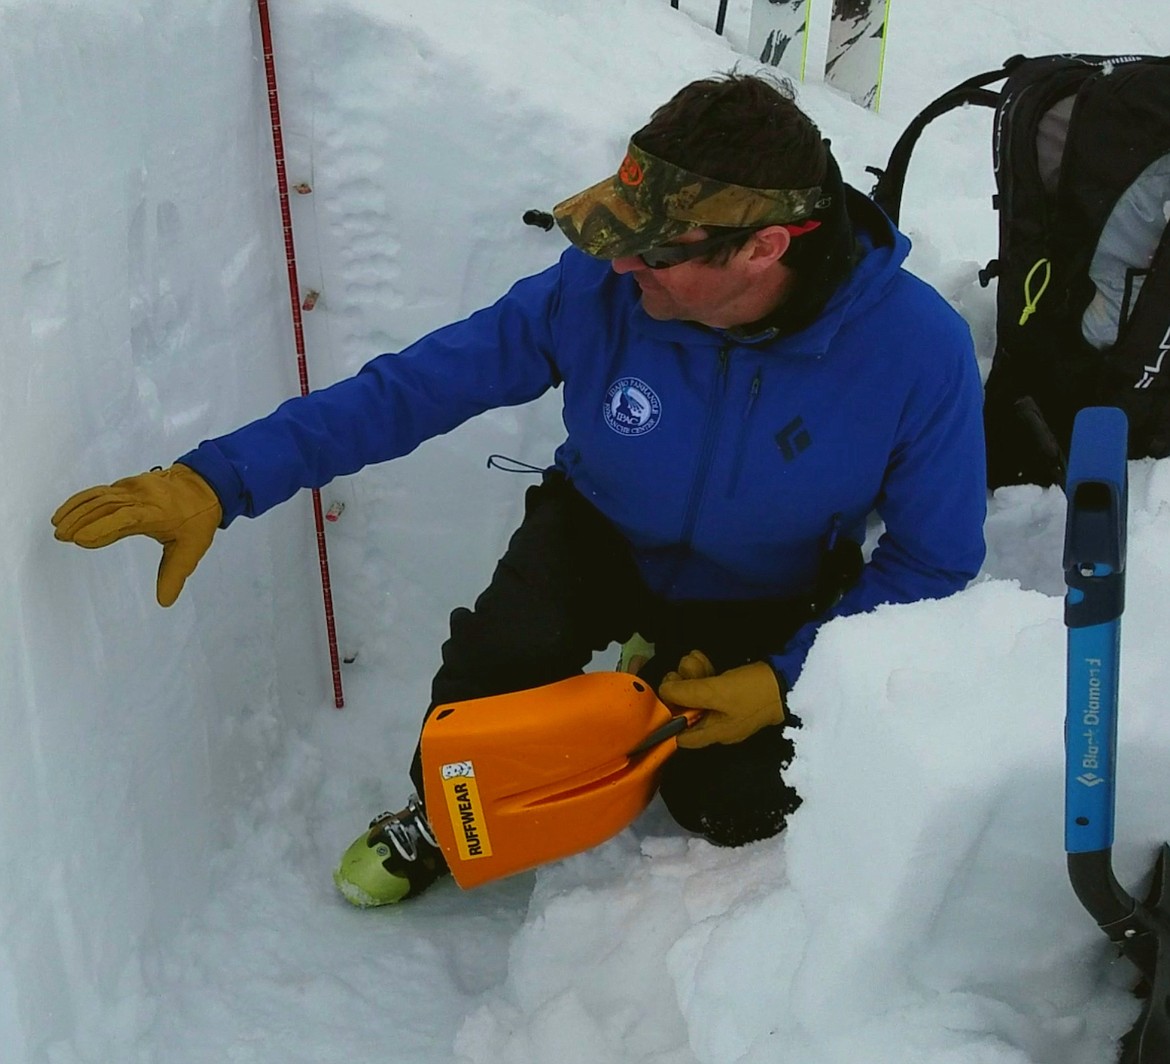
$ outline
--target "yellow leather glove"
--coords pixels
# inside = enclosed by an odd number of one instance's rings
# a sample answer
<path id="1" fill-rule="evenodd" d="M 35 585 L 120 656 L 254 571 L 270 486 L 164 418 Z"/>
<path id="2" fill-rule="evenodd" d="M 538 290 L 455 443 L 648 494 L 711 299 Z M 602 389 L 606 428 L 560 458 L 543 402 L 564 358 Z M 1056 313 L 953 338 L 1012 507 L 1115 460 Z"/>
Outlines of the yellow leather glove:
<path id="1" fill-rule="evenodd" d="M 779 683 L 774 670 L 767 662 L 756 662 L 717 674 L 711 663 L 701 651 L 693 651 L 681 660 L 678 670 L 667 674 L 659 687 L 659 696 L 670 706 L 705 710 L 701 719 L 678 736 L 678 745 L 683 748 L 699 748 L 716 743 L 731 744 L 741 742 L 765 726 L 782 723 L 785 715 Z"/>
<path id="2" fill-rule="evenodd" d="M 158 573 L 156 598 L 163 608 L 172 605 L 209 546 L 222 518 L 222 508 L 214 491 L 203 478 L 186 466 L 175 464 L 166 469 L 153 471 L 80 491 L 63 503 L 51 517 L 56 539 L 86 548 L 101 548 L 133 534 L 147 535 L 162 544 L 163 554 Z"/>

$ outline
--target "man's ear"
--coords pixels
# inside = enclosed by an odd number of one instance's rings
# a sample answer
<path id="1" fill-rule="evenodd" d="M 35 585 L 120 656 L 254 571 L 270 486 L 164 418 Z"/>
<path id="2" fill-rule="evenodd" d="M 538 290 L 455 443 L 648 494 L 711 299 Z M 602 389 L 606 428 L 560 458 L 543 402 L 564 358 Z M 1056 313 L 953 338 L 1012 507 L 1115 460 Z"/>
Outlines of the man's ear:
<path id="1" fill-rule="evenodd" d="M 780 261 L 786 253 L 791 244 L 792 236 L 784 226 L 774 225 L 759 230 L 754 234 L 750 254 L 750 260 L 757 265 L 768 267 Z"/>

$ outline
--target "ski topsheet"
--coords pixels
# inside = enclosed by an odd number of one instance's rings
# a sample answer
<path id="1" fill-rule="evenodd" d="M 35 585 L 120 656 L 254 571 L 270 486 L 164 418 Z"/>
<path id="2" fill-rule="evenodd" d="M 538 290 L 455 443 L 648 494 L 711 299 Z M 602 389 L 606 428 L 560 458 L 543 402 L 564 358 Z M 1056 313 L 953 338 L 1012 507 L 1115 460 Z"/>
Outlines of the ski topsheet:
<path id="1" fill-rule="evenodd" d="M 844 92 L 860 105 L 876 112 L 879 107 L 890 0 L 833 0 L 824 78 L 826 83 Z"/>
<path id="2" fill-rule="evenodd" d="M 785 73 L 800 80 L 804 80 L 811 0 L 754 0 L 750 20 L 748 51 L 762 64 L 778 67 Z"/>
<path id="3" fill-rule="evenodd" d="M 844 92 L 860 105 L 876 112 L 880 103 L 886 37 L 891 0 L 832 0 L 828 31 L 828 41 L 823 73 L 824 82 Z M 801 81 L 805 78 L 813 0 L 752 0 L 747 51 L 762 64 L 778 67 L 786 74 Z"/>

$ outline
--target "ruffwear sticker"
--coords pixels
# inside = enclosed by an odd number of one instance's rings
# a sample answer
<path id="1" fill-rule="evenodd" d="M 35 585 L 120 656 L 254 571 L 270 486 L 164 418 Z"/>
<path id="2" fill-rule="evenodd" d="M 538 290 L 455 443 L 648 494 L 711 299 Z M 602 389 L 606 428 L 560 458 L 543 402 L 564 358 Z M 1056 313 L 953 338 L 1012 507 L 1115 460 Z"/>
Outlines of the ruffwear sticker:
<path id="1" fill-rule="evenodd" d="M 492 852 L 472 761 L 462 761 L 441 765 L 440 770 L 446 802 L 460 856 L 464 861 L 491 856 Z"/>

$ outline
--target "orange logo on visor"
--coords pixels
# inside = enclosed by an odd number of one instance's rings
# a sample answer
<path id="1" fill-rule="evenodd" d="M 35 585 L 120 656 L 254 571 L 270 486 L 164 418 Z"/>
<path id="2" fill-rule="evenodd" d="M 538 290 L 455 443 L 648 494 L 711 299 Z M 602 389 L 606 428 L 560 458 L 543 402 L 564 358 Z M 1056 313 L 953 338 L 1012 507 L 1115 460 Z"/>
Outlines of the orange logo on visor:
<path id="1" fill-rule="evenodd" d="M 624 159 L 619 170 L 619 178 L 626 186 L 637 187 L 644 181 L 644 172 L 639 163 L 627 154 Z"/>

